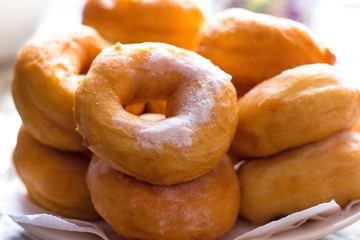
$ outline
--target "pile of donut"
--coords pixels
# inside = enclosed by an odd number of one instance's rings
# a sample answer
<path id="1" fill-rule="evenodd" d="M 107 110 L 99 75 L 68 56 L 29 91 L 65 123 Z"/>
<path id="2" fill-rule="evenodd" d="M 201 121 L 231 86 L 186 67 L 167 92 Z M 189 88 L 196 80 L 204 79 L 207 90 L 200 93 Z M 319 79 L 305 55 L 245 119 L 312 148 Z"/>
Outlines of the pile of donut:
<path id="1" fill-rule="evenodd" d="M 29 40 L 18 54 L 13 83 L 13 98 L 23 122 L 14 154 L 14 164 L 33 201 L 56 214 L 66 217 L 91 220 L 101 217 L 120 235 L 129 239 L 216 239 L 231 229 L 240 215 L 255 224 L 262 224 L 332 199 L 344 206 L 351 200 L 360 198 L 360 136 L 354 129 L 360 114 L 360 96 L 358 90 L 346 84 L 334 71 L 335 56 L 329 49 L 311 35 L 305 26 L 290 20 L 251 12 L 241 9 L 228 9 L 207 19 L 192 0 L 88 0 L 83 11 L 83 25 L 59 34 L 36 36 Z"/>

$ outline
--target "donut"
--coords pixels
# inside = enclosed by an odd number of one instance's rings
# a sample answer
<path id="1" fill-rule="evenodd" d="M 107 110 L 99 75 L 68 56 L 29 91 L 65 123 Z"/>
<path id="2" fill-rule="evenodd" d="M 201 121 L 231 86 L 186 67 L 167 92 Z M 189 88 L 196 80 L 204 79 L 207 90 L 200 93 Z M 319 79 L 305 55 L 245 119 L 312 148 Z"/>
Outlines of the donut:
<path id="1" fill-rule="evenodd" d="M 195 4 L 193 0 L 153 0 L 151 1 L 145 0 L 87 0 L 83 12 L 83 24 L 96 28 L 103 37 L 112 42 L 130 43 L 153 42 L 161 42 L 171 44 L 186 49 L 193 50 L 198 43 L 200 34 L 200 29 L 204 21 L 204 16 L 199 7 Z"/>
<path id="2" fill-rule="evenodd" d="M 91 158 L 81 153 L 64 152 L 45 146 L 32 137 L 28 131 L 22 126 L 18 135 L 17 144 L 13 156 L 13 161 L 18 174 L 26 187 L 29 197 L 37 204 L 55 213 L 65 217 L 87 220 L 95 219 L 99 217 L 93 206 L 86 183 L 86 174 Z"/>
<path id="3" fill-rule="evenodd" d="M 75 130 L 76 126 L 73 117 L 73 106 L 75 91 L 94 58 L 108 43 L 100 37 L 96 31 L 89 27 L 84 26 L 80 26 L 66 32 L 60 33 L 39 35 L 29 40 L 20 51 L 17 57 L 13 82 L 13 96 L 15 104 L 24 124 L 29 132 L 39 141 L 43 144 L 60 150 L 69 151 L 81 151 L 85 150 L 82 138 Z"/>
<path id="4" fill-rule="evenodd" d="M 241 201 L 240 214 L 255 224 L 263 224 L 283 216 L 306 209 L 321 203 L 327 202 L 333 199 L 342 207 L 346 206 L 351 200 L 360 199 L 360 134 L 349 131 L 344 131 L 317 142 L 284 152 L 271 157 L 252 160 L 250 160 L 241 165 L 238 175 L 241 187 Z"/>
<path id="5" fill-rule="evenodd" d="M 203 28 L 199 45 L 196 49 L 196 52 L 209 59 L 216 65 L 226 72 L 232 75 L 234 84 L 237 90 L 239 96 L 241 96 L 257 84 L 280 73 L 285 70 L 306 64 L 321 63 L 334 64 L 336 60 L 335 56 L 324 44 L 313 37 L 305 25 L 291 20 L 253 12 L 238 8 L 223 11 L 215 15 Z"/>
<path id="6" fill-rule="evenodd" d="M 162 43 L 142 43 L 125 45 L 117 44 L 102 51 L 94 61 L 87 75 L 78 87 L 75 96 L 74 113 L 79 132 L 83 137 L 88 148 L 100 158 L 106 161 L 114 168 L 138 179 L 155 184 L 174 184 L 191 180 L 204 174 L 217 165 L 220 159 L 229 149 L 235 130 L 237 122 L 237 104 L 236 93 L 229 76 L 209 61 L 193 52 Z M 168 98 L 166 118 L 160 121 L 147 121 L 123 111 L 122 105 L 147 101 Z"/>
<path id="7" fill-rule="evenodd" d="M 238 100 L 238 124 L 235 136 L 232 143 L 231 152 L 242 158 L 266 157 L 285 150 L 320 140 L 341 131 L 352 128 L 360 117 L 360 99 L 359 90 L 347 85 L 330 64 L 310 64 L 287 70 L 278 75 L 259 84 Z"/>
<path id="8" fill-rule="evenodd" d="M 95 207 L 99 213 L 112 227 L 118 234 L 128 239 L 186 240 L 195 239 L 215 239 L 229 230 L 234 224 L 238 215 L 240 200 L 240 191 L 237 177 L 230 159 L 225 156 L 215 168 L 201 177 L 185 183 L 168 186 L 158 186 L 137 180 L 114 169 L 105 161 L 98 158 L 94 155 L 90 164 L 87 179 L 89 190 Z"/>

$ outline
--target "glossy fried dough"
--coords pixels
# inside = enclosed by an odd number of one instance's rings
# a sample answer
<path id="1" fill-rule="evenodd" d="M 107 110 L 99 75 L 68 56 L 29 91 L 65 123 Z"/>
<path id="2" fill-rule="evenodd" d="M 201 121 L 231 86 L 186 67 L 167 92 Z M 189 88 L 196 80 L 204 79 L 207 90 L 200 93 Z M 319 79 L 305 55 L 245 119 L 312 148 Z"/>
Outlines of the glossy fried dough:
<path id="1" fill-rule="evenodd" d="M 130 43 L 153 42 L 161 42 L 171 44 L 183 48 L 193 50 L 199 41 L 200 29 L 204 21 L 204 17 L 199 7 L 195 4 L 193 0 L 154 0 L 150 1 L 146 0 L 87 0 L 83 13 L 83 23 L 97 29 L 102 36 L 112 42 Z"/>
<path id="2" fill-rule="evenodd" d="M 14 152 L 13 159 L 17 172 L 26 186 L 29 195 L 32 200 L 41 206 L 62 216 L 87 220 L 95 219 L 99 217 L 93 206 L 86 183 L 86 175 L 91 158 L 80 153 L 62 152 L 44 145 L 40 143 L 30 135 L 23 126 L 19 132 L 17 144 Z"/>
<path id="3" fill-rule="evenodd" d="M 354 132 L 346 131 L 334 135 L 320 141 L 291 150 L 286 151 L 273 157 L 251 160 L 242 165 L 238 173 L 241 189 L 241 215 L 247 218 L 256 224 L 263 224 L 275 219 L 316 205 L 334 199 L 340 206 L 344 206 L 352 200 L 360 199 L 360 134 Z"/>
<path id="4" fill-rule="evenodd" d="M 345 84 L 339 75 L 335 71 L 333 66 L 325 64 L 311 64 L 288 70 L 256 86 L 238 101 L 238 124 L 235 136 L 230 150 L 240 158 L 248 158 L 269 156 L 287 149 L 292 148 L 316 141 L 346 129 L 353 127 L 360 117 L 360 101 L 359 90 Z"/>
<path id="5" fill-rule="evenodd" d="M 98 212 L 113 228 L 119 234 L 129 239 L 177 240 L 206 239 L 215 239 L 229 230 L 234 224 L 237 219 L 240 201 L 240 191 L 238 181 L 231 161 L 227 156 L 223 157 L 218 166 L 200 178 L 182 184 L 167 186 L 157 186 L 142 182 L 113 169 L 106 162 L 94 156 L 90 165 L 87 180 L 92 199 Z"/>
<path id="6" fill-rule="evenodd" d="M 74 106 L 75 118 L 80 133 L 84 138 L 89 149 L 102 159 L 108 162 L 114 168 L 138 179 L 155 184 L 173 184 L 188 181 L 204 174 L 217 165 L 220 159 L 229 149 L 235 130 L 237 122 L 237 106 L 236 93 L 229 76 L 209 61 L 193 52 L 162 43 L 125 44 L 117 44 L 102 51 L 94 61 L 87 75 L 80 85 L 76 93 Z M 130 114 L 123 110 L 122 105 L 145 102 L 164 98 L 168 99 L 167 106 L 166 119 L 157 122 L 145 120 Z"/>
<path id="7" fill-rule="evenodd" d="M 52 35 L 43 35 L 37 36 L 28 41 L 18 54 L 14 75 L 13 86 L 13 97 L 18 111 L 27 129 L 37 140 L 46 145 L 65 151 L 81 151 L 85 150 L 82 138 L 75 130 L 76 126 L 74 121 L 73 112 L 73 106 L 75 91 L 94 58 L 108 43 L 100 37 L 96 31 L 89 27 L 81 26 L 64 32 Z"/>
<path id="8" fill-rule="evenodd" d="M 209 59 L 216 65 L 226 72 L 232 75 L 234 84 L 240 96 L 260 82 L 276 75 L 287 69 L 293 68 L 304 64 L 323 63 L 334 64 L 336 59 L 333 53 L 322 43 L 314 38 L 305 26 L 297 22 L 291 20 L 253 12 L 238 8 L 236 9 L 228 9 L 216 15 L 204 26 L 201 39 L 196 51 L 203 56 Z"/>

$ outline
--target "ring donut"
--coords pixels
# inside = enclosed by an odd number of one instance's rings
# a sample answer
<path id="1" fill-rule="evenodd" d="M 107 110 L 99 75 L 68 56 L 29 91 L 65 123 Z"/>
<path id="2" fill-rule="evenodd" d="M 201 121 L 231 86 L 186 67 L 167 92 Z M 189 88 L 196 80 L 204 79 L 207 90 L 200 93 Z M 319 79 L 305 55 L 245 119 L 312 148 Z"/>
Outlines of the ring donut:
<path id="1" fill-rule="evenodd" d="M 153 42 L 163 42 L 187 49 L 192 50 L 197 46 L 200 36 L 200 29 L 205 19 L 200 9 L 193 0 L 154 0 L 150 1 L 146 0 L 88 0 L 85 5 L 83 13 L 83 24 L 91 26 L 98 30 L 101 35 L 106 39 L 112 42 L 130 43 Z"/>
<path id="2" fill-rule="evenodd" d="M 253 88 L 238 101 L 238 125 L 230 151 L 240 158 L 249 158 L 266 157 L 288 149 L 297 147 L 320 140 L 339 132 L 350 129 L 355 125 L 360 116 L 360 91 L 346 83 L 331 65 L 325 64 L 310 64 L 287 70 L 276 76 L 261 83 Z"/>
<path id="3" fill-rule="evenodd" d="M 314 143 L 291 149 L 270 157 L 246 161 L 240 168 L 238 175 L 240 181 L 241 193 L 241 207 L 240 214 L 255 224 L 264 224 L 270 221 L 314 206 L 318 204 L 334 200 L 342 207 L 345 207 L 351 200 L 360 199 L 360 134 L 355 132 L 348 131 L 344 131 Z"/>
<path id="4" fill-rule="evenodd" d="M 94 61 L 92 66 L 76 92 L 74 108 L 75 116 L 79 131 L 90 150 L 113 167 L 122 172 L 141 180 L 156 184 L 173 184 L 190 180 L 204 174 L 216 165 L 220 159 L 228 150 L 235 131 L 237 120 L 237 104 L 236 93 L 231 81 L 230 76 L 222 71 L 208 60 L 192 52 L 162 43 L 141 43 L 143 44 L 116 45 L 103 50 Z M 167 98 L 167 110 L 165 119 L 157 122 L 144 120 L 123 110 L 122 105 Z"/>
<path id="5" fill-rule="evenodd" d="M 30 198 L 36 203 L 45 208 L 63 216 L 73 218 L 88 220 L 99 218 L 99 216 L 95 210 L 90 197 L 86 182 L 86 175 L 91 158 L 81 153 L 60 152 L 61 151 L 45 146 L 32 137 L 23 126 L 19 131 L 17 144 L 14 152 L 13 159 L 17 172 L 27 189 Z"/>
<path id="6" fill-rule="evenodd" d="M 109 44 L 100 37 L 96 31 L 89 27 L 84 26 L 80 26 L 65 33 L 35 37 L 28 41 L 18 54 L 15 70 L 13 84 L 13 97 L 18 111 L 26 128 L 36 139 L 45 145 L 66 151 L 81 151 L 85 150 L 81 136 L 75 131 L 76 125 L 73 118 L 73 106 L 75 91 L 84 74 L 86 73 L 92 61 L 101 50 Z"/>
<path id="7" fill-rule="evenodd" d="M 238 216 L 240 201 L 240 189 L 236 174 L 231 161 L 227 156 L 223 157 L 219 164 L 212 170 L 201 177 L 182 184 L 167 186 L 157 186 L 137 180 L 118 171 L 109 166 L 105 161 L 99 159 L 94 155 L 89 167 L 87 181 L 94 205 L 99 213 L 113 228 L 118 234 L 129 239 L 183 240 L 194 239 L 215 239 L 229 230 L 234 224 Z"/>
<path id="8" fill-rule="evenodd" d="M 216 65 L 226 72 L 232 75 L 232 80 L 237 90 L 239 96 L 241 96 L 254 86 L 263 81 L 280 73 L 285 70 L 306 64 L 319 63 L 323 63 L 334 64 L 336 60 L 335 56 L 324 44 L 313 37 L 310 33 L 306 26 L 290 19 L 280 18 L 265 14 L 256 13 L 240 8 L 232 8 L 219 13 L 204 26 L 202 30 L 200 42 L 196 49 L 196 52 L 209 59 Z"/>

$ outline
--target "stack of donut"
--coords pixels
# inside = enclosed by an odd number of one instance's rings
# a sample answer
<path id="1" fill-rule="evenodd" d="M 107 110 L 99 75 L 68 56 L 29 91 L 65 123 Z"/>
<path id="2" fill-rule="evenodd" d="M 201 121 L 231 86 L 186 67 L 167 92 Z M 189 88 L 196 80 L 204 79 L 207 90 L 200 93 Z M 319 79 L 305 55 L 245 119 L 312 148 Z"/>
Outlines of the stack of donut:
<path id="1" fill-rule="evenodd" d="M 242 196 L 240 214 L 256 224 L 263 224 L 294 212 L 300 211 L 324 202 L 334 200 L 341 206 L 345 206 L 352 200 L 360 198 L 360 136 L 352 129 L 360 117 L 360 99 L 359 90 L 346 85 L 331 65 L 324 64 L 310 64 L 287 70 L 278 75 L 263 82 L 252 89 L 238 101 L 239 114 L 237 130 L 230 151 L 240 158 L 248 160 L 240 167 L 238 173 Z"/>
<path id="2" fill-rule="evenodd" d="M 207 60 L 194 52 L 164 43 L 112 44 L 103 39 L 93 28 L 82 26 L 74 30 L 56 35 L 36 36 L 23 47 L 18 56 L 13 84 L 13 94 L 16 105 L 23 121 L 14 155 L 14 162 L 19 175 L 27 188 L 30 198 L 40 205 L 62 216 L 89 220 L 101 216 L 121 235 L 127 238 L 156 239 L 214 239 L 222 235 L 232 227 L 237 219 L 240 202 L 240 190 L 232 161 L 226 154 L 229 148 L 236 129 L 237 119 L 237 104 L 236 93 L 231 81 L 231 77 Z M 139 116 L 129 111 L 128 106 L 138 106 L 153 101 L 167 101 L 166 115 L 153 115 Z M 180 10 L 194 12 L 192 1 L 168 1 L 166 8 L 176 6 L 173 14 Z M 165 0 L 157 8 L 164 9 Z M 188 33 L 199 35 L 199 26 L 194 33 Z M 213 135 L 217 136 L 216 140 L 211 139 Z"/>
<path id="3" fill-rule="evenodd" d="M 240 192 L 232 161 L 225 155 L 230 146 L 237 125 L 237 110 L 236 93 L 228 75 L 215 66 L 208 60 L 192 52 L 162 43 L 142 43 L 125 45 L 117 44 L 102 51 L 94 61 L 87 75 L 77 90 L 75 97 L 74 112 L 78 130 L 85 140 L 86 145 L 95 155 L 92 160 L 88 174 L 88 185 L 95 207 L 99 213 L 120 235 L 133 239 L 213 239 L 223 234 L 232 227 L 236 219 L 240 202 Z M 154 121 L 135 116 L 123 110 L 124 105 L 156 99 L 162 97 L 168 99 L 166 116 L 162 120 Z M 103 70 L 111 68 L 111 73 Z"/>
<path id="4" fill-rule="evenodd" d="M 13 95 L 16 106 L 23 122 L 23 126 L 19 132 L 17 145 L 14 154 L 14 163 L 18 173 L 28 189 L 29 195 L 36 203 L 56 213 L 67 217 L 83 219 L 94 219 L 99 217 L 93 206 L 86 182 L 86 174 L 90 161 L 91 156 L 82 142 L 81 135 L 77 133 L 72 111 L 75 92 L 83 78 L 92 61 L 102 49 L 110 45 L 94 30 L 85 26 L 74 29 L 68 32 L 49 36 L 38 36 L 28 41 L 18 54 L 13 81 Z"/>
<path id="5" fill-rule="evenodd" d="M 353 128 L 358 121 L 360 112 L 359 91 L 345 83 L 331 65 L 336 61 L 334 54 L 321 42 L 315 39 L 303 25 L 289 20 L 250 12 L 240 9 L 229 9 L 218 14 L 205 25 L 200 42 L 195 51 L 208 58 L 226 72 L 232 75 L 232 80 L 237 90 L 238 99 L 238 125 L 230 151 L 237 159 L 245 160 L 237 171 L 241 190 L 241 199 L 240 214 L 255 224 L 259 225 L 334 199 L 342 208 L 352 200 L 360 198 L 360 135 Z"/>
<path id="6" fill-rule="evenodd" d="M 360 115 L 359 91 L 346 85 L 334 70 L 335 56 L 302 25 L 293 21 L 236 9 L 227 10 L 206 21 L 199 8 L 190 0 L 88 0 L 85 6 L 83 24 L 88 24 L 58 35 L 33 37 L 18 54 L 13 85 L 14 100 L 23 121 L 14 155 L 15 166 L 31 197 L 36 203 L 62 216 L 83 219 L 93 219 L 101 216 L 121 236 L 131 239 L 215 239 L 226 233 L 234 224 L 239 213 L 255 224 L 261 224 L 334 198 L 343 206 L 353 199 L 360 198 L 360 189 L 350 190 L 360 179 L 360 135 L 351 131 Z M 245 160 L 236 173 L 234 165 L 238 160 Z"/>

